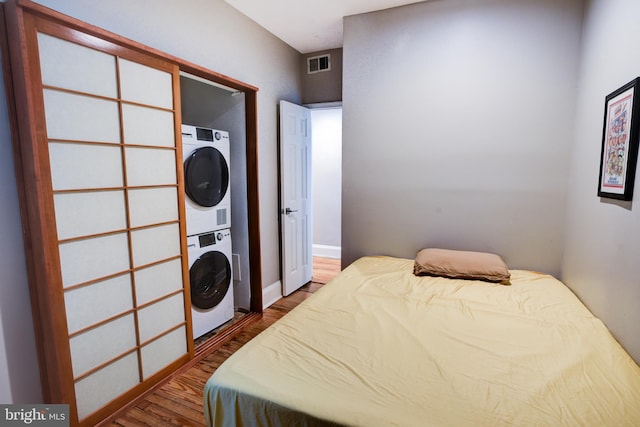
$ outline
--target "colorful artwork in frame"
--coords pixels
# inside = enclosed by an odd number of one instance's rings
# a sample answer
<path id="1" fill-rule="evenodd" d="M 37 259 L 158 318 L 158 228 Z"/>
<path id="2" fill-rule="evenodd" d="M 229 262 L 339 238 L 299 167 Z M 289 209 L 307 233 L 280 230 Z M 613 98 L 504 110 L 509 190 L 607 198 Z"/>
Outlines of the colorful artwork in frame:
<path id="1" fill-rule="evenodd" d="M 632 200 L 639 141 L 640 88 L 638 87 L 639 77 L 606 96 L 601 157 L 598 190 L 598 196 L 622 200 Z"/>

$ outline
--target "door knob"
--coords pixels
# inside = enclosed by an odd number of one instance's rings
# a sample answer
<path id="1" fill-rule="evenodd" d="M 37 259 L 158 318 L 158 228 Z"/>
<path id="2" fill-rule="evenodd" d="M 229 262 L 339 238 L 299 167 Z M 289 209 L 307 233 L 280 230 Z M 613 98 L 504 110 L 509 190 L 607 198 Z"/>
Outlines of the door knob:
<path id="1" fill-rule="evenodd" d="M 297 212 L 297 210 L 293 210 L 289 208 L 286 208 L 285 210 L 285 214 L 288 215 L 293 212 Z"/>

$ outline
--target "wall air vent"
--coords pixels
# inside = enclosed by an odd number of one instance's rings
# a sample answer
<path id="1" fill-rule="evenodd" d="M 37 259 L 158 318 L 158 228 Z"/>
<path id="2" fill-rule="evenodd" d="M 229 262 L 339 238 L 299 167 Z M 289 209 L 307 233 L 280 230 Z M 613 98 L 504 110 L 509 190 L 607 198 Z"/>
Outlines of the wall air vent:
<path id="1" fill-rule="evenodd" d="M 319 72 L 328 71 L 331 69 L 330 64 L 330 54 L 324 54 L 324 55 L 309 57 L 307 59 L 307 70 L 308 74 L 311 74 Z"/>

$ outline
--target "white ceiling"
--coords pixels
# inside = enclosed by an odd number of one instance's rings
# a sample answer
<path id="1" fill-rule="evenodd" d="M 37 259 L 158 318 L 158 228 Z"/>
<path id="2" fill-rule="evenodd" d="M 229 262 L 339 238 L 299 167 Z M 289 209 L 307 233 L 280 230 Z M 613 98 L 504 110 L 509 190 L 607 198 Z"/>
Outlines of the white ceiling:
<path id="1" fill-rule="evenodd" d="M 418 0 L 252 0 L 224 0 L 229 4 L 297 50 L 301 53 L 306 53 L 342 47 L 343 39 L 343 32 L 342 17 L 358 14 L 395 7 L 418 2 Z"/>

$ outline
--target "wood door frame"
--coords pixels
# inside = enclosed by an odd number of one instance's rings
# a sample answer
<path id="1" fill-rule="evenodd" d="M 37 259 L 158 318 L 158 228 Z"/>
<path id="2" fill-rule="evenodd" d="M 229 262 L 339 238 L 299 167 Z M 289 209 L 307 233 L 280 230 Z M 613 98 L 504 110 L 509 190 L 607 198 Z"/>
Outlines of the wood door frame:
<path id="1" fill-rule="evenodd" d="M 38 181 L 43 177 L 39 167 L 46 159 L 38 153 L 36 141 L 42 137 L 34 123 L 44 113 L 33 99 L 38 97 L 35 93 L 40 85 L 34 82 L 34 69 L 39 69 L 37 58 L 27 56 L 29 45 L 33 46 L 35 20 L 46 25 L 52 24 L 77 31 L 107 42 L 128 52 L 175 65 L 181 70 L 235 89 L 245 93 L 248 227 L 250 275 L 250 307 L 253 318 L 258 318 L 262 311 L 262 284 L 260 236 L 258 179 L 257 96 L 258 88 L 65 15 L 28 0 L 10 0 L 0 4 L 0 24 L 4 40 L 1 44 L 10 125 L 28 276 L 43 396 L 46 403 L 70 403 L 75 413 L 75 394 L 69 382 L 72 378 L 68 340 L 62 345 L 58 332 L 66 329 L 66 316 L 61 292 L 53 291 L 52 275 L 51 262 L 59 261 L 56 245 L 46 224 L 56 223 L 50 209 L 44 209 L 52 195 L 45 192 Z M 179 359 L 149 381 L 146 389 L 163 380 L 169 371 L 174 371 L 185 364 L 185 360 Z M 102 409 L 83 421 L 93 423 L 106 415 Z M 134 397 L 127 392 L 115 401 L 122 405 Z M 72 425 L 77 423 L 77 414 L 71 414 Z M 188 353 L 193 359 L 193 349 Z"/>

